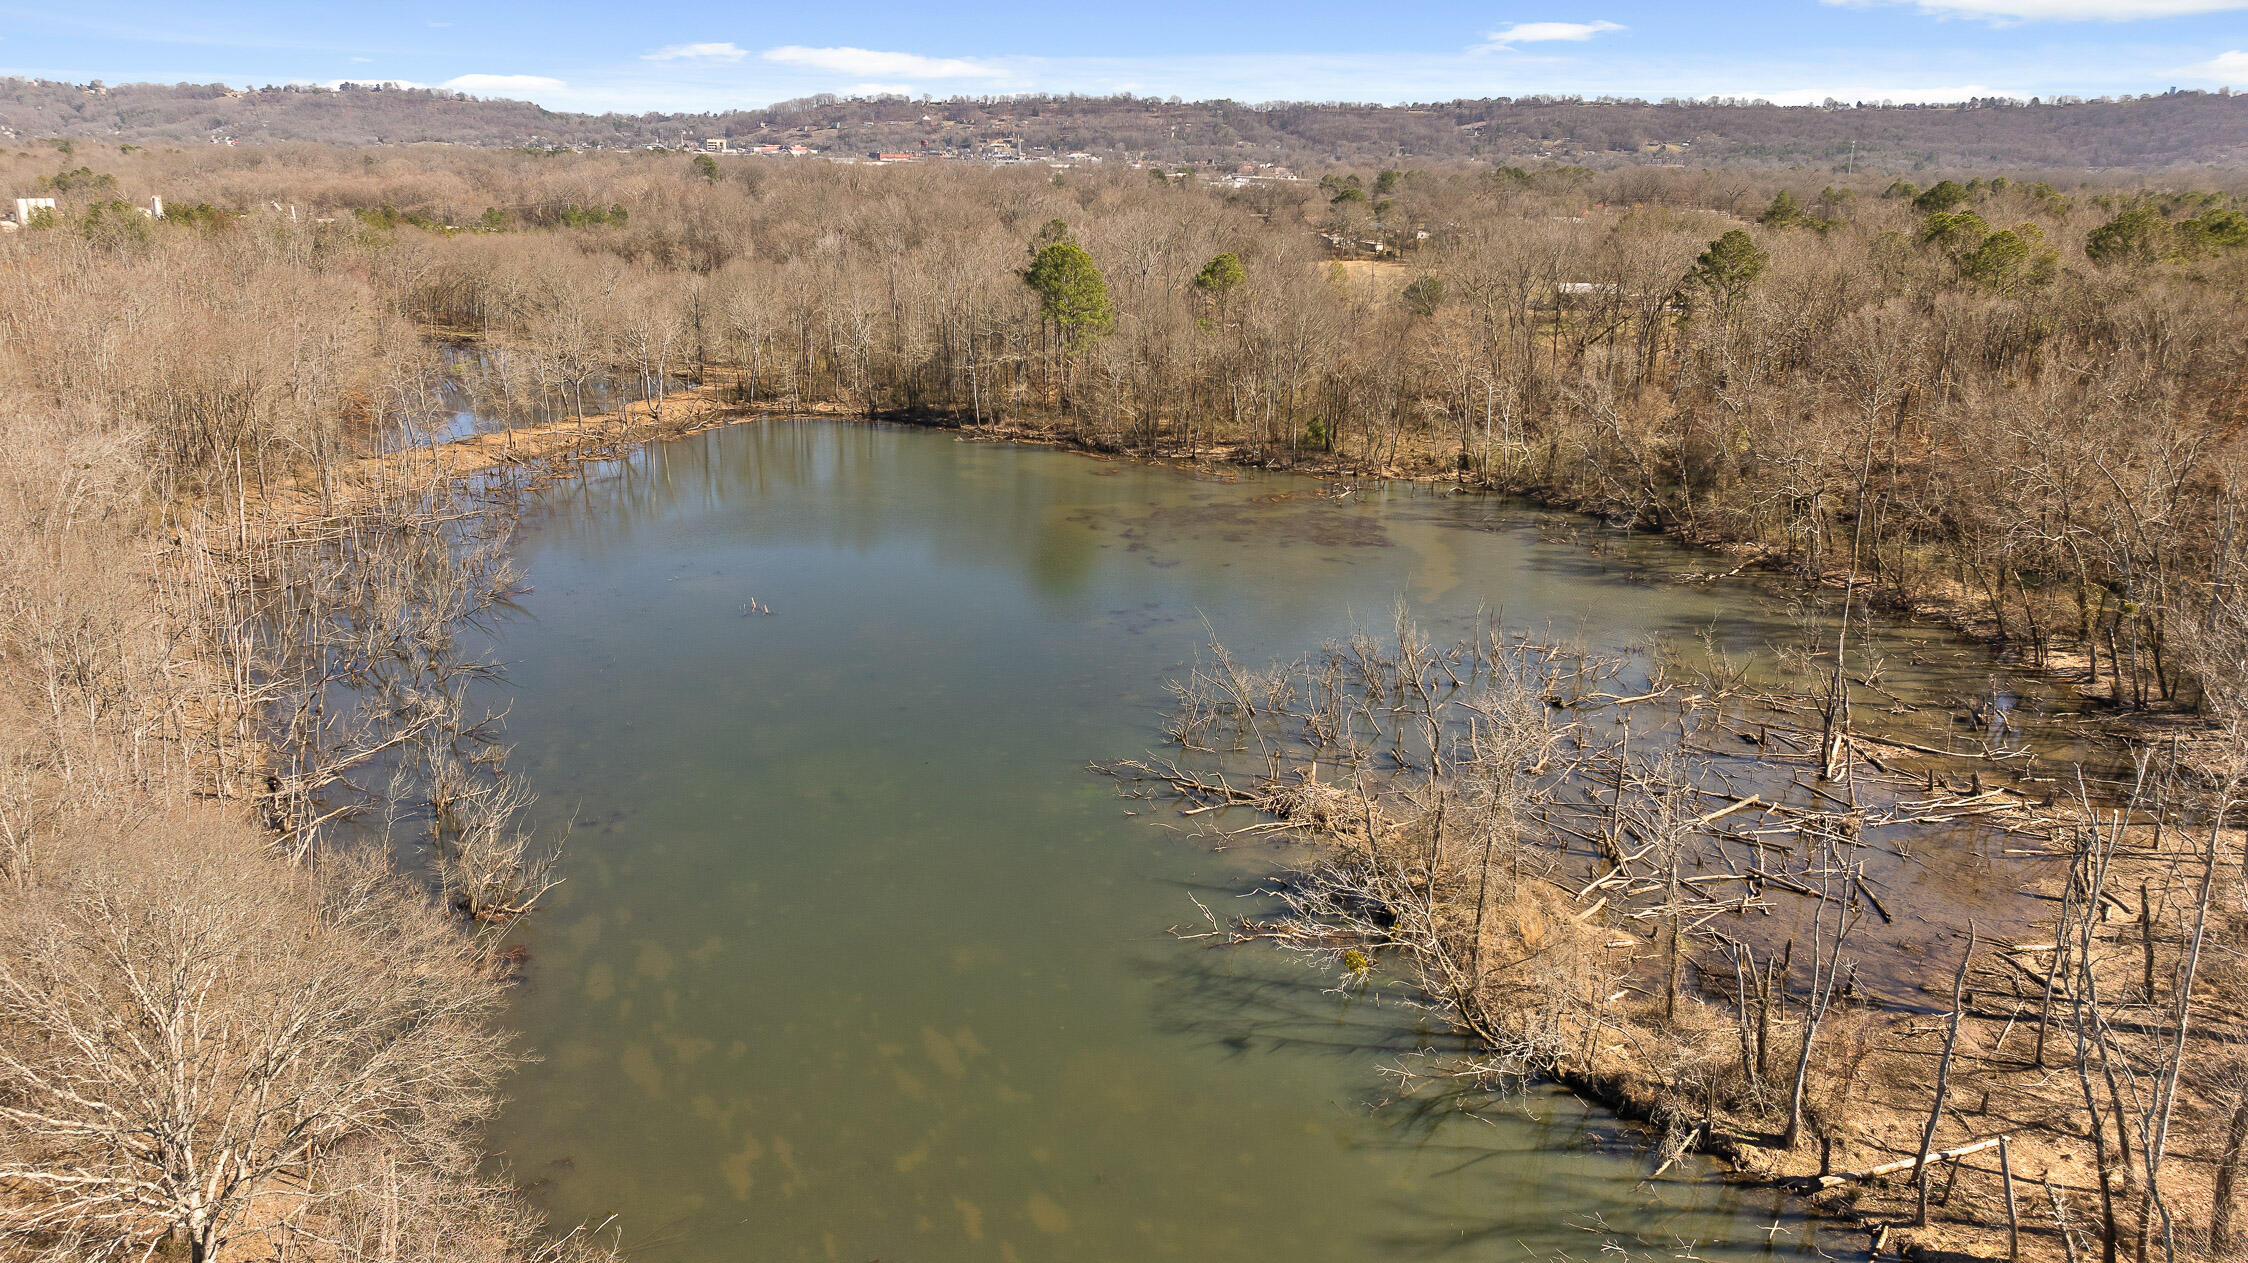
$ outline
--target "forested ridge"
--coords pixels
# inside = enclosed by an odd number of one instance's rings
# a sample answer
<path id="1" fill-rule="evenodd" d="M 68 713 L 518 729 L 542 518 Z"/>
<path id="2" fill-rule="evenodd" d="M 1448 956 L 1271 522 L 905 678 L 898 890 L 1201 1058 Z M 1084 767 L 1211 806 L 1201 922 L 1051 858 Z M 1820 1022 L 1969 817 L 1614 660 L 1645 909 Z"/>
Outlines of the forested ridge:
<path id="1" fill-rule="evenodd" d="M 761 108 L 698 114 L 582 114 L 434 89 L 366 85 L 235 88 L 224 85 L 88 84 L 0 79 L 0 138 L 20 143 L 55 137 L 145 144 L 315 142 L 350 144 L 448 143 L 480 146 L 643 147 L 699 148 L 705 139 L 805 145 L 831 154 L 967 151 L 1000 139 L 1055 156 L 1081 150 L 1102 157 L 1229 168 L 1246 160 L 1311 168 L 1395 162 L 1501 162 L 1536 156 L 1604 166 L 1638 162 L 1873 171 L 1975 166 L 1995 175 L 2028 168 L 2165 170 L 2248 159 L 2248 97 L 2192 91 L 2092 100 L 1981 99 L 1945 105 L 1889 105 L 1876 101 L 1785 107 L 1747 101 L 1526 97 L 1390 105 L 1034 95 L 940 100 L 816 97 Z"/>
<path id="2" fill-rule="evenodd" d="M 2237 848 L 2218 840 L 2248 768 L 2248 607 L 2240 597 L 2248 225 L 2239 177 L 2111 178 L 1950 170 L 1916 180 L 1726 168 L 1389 165 L 1230 190 L 1143 172 L 717 161 L 706 157 L 282 145 L 183 151 L 83 143 L 0 153 L 0 181 L 57 200 L 0 248 L 0 882 L 0 1230 L 23 1257 L 135 1257 L 166 1237 L 190 1257 L 545 1258 L 594 1249 L 586 1234 L 536 1224 L 482 1158 L 477 1137 L 513 1054 L 494 1023 L 511 968 L 504 932 L 552 881 L 554 840 L 520 832 L 525 792 L 466 686 L 497 668 L 461 657 L 456 630 L 511 590 L 506 480 L 467 487 L 378 449 L 443 422 L 456 389 L 490 417 L 573 426 L 630 397 L 645 436 L 684 423 L 666 401 L 685 382 L 741 408 L 903 416 L 1135 453 L 1531 492 L 1609 519 L 1736 550 L 1844 601 L 1942 610 L 2128 714 L 2185 716 L 2203 771 L 2174 760 L 2150 848 L 2124 826 L 2082 828 L 2054 938 L 2076 935 L 2019 1021 L 2082 1079 L 2100 1184 L 2059 1189 L 2039 1250 L 2224 1251 L 2248 1111 L 2231 976 L 2186 951 L 2239 942 Z M 1669 899 L 1665 1031 L 1706 1103 L 1667 1106 L 1681 1136 L 1734 1107 L 1826 1145 L 1856 1063 L 1819 1039 L 1844 939 L 1822 918 L 1807 971 L 1749 953 L 1735 1019 L 1681 995 L 1683 902 Z M 1480 970 L 1488 891 L 1447 868 L 1446 781 L 1393 820 L 1307 790 L 1243 801 L 1311 821 L 1373 856 L 1432 837 L 1420 895 L 1388 860 L 1334 881 L 1426 909 L 1422 960 L 1454 968 L 1463 915 Z M 1821 778 L 1850 774 L 1847 653 L 1806 650 L 1833 689 L 1801 702 Z M 1475 649 L 1476 678 L 1506 676 L 1507 739 L 1538 737 L 1563 688 L 1501 646 Z M 1619 755 L 1612 827 L 1691 834 L 1675 785 Z M 1259 706 L 1239 673 L 1197 682 L 1182 733 L 1321 720 Z M 2117 847 L 2168 858 L 2133 940 L 2100 928 Z M 1479 727 L 1480 803 L 1526 829 L 1534 802 L 1505 768 L 1537 752 Z M 2183 1181 L 2132 1134 L 2159 1112 L 2220 1182 Z M 1832 816 L 1788 883 L 1826 891 L 1858 824 Z M 1404 627 L 1368 677 L 1423 690 L 1440 662 Z M 1502 1041 L 1510 983 L 1453 980 L 1464 1022 Z M 2146 982 L 2128 1021 L 2098 993 L 2143 950 Z M 1618 885 L 1678 891 L 1686 848 Z M 369 859 L 368 829 L 427 864 L 397 873 Z"/>

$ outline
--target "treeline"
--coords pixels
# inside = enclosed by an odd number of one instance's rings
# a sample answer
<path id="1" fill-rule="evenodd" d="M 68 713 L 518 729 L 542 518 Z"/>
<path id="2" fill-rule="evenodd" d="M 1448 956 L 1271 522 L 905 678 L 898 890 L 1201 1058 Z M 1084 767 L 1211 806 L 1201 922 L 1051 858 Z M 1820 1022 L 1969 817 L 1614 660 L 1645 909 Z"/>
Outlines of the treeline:
<path id="1" fill-rule="evenodd" d="M 700 164 L 678 157 L 279 153 L 212 160 L 136 153 L 112 163 L 124 185 L 241 210 L 197 234 L 275 240 L 309 259 L 344 260 L 386 312 L 483 342 L 469 383 L 494 411 L 577 413 L 604 382 L 652 393 L 677 375 L 730 374 L 747 402 L 1031 423 L 1100 446 L 1373 471 L 1436 470 L 1753 552 L 1810 576 L 1853 570 L 1897 606 L 1941 606 L 2038 660 L 2066 650 L 2127 705 L 2195 701 L 2169 650 L 2170 620 L 2206 596 L 2236 551 L 2246 222 L 2231 188 L 2077 184 L 1967 175 L 1921 187 L 1880 178 L 1792 186 L 1744 173 L 1542 167 L 1475 173 L 1372 172 L 1325 182 L 1213 191 L 1142 173 L 1070 176 L 959 169 Z M 182 227 L 80 217 L 76 238 L 124 254 L 182 249 Z M 1065 242 L 1073 252 L 1066 284 L 1026 285 L 1036 253 Z M 600 222 L 569 228 L 569 207 L 604 207 Z"/>
<path id="2" fill-rule="evenodd" d="M 1389 170 L 1224 191 L 1128 170 L 1096 175 L 693 161 L 683 157 L 279 150 L 254 154 L 120 154 L 63 196 L 65 225 L 21 235 L 20 250 L 78 249 L 135 260 L 259 239 L 311 266 L 344 269 L 388 316 L 480 340 L 467 383 L 493 412 L 579 415 L 604 387 L 655 395 L 678 375 L 730 374 L 747 402 L 1031 423 L 1094 445 L 1363 470 L 1436 470 L 1753 552 L 1810 576 L 1853 570 L 1897 606 L 1941 606 L 2038 660 L 2063 650 L 2131 706 L 2195 700 L 2167 651 L 2170 621 L 2222 577 L 2235 538 L 2248 230 L 2235 187 L 2096 184 L 1966 174 L 1921 186 L 1879 177 L 1795 185 L 1742 172 L 1521 166 L 1474 173 Z M 187 225 L 119 215 L 122 194 L 227 210 Z M 1067 244 L 1070 275 L 1034 269 L 1034 255 Z M 20 156 L 6 175 L 56 174 Z"/>
<path id="3" fill-rule="evenodd" d="M 938 101 L 820 96 L 759 109 L 695 114 L 584 114 L 547 111 L 524 101 L 468 99 L 449 91 L 366 84 L 327 88 L 295 84 L 238 91 L 219 84 L 88 84 L 0 78 L 0 131 L 24 142 L 53 137 L 108 143 L 300 142 L 402 144 L 426 141 L 489 146 L 696 146 L 707 136 L 791 140 L 860 153 L 1005 136 L 1059 153 L 1077 149 L 1175 163 L 1278 162 L 1317 169 L 1410 156 L 1417 161 L 1511 161 L 1530 156 L 1561 156 L 1607 166 L 1653 155 L 1703 165 L 1872 169 L 1960 168 L 2156 169 L 2238 161 L 2248 156 L 2248 97 L 2182 91 L 2090 101 L 1987 98 L 1946 105 L 1887 105 L 1879 100 L 1786 108 L 1752 101 L 1595 99 L 1547 96 L 1448 101 L 1394 106 L 1328 102 L 1176 101 L 1131 96 L 1025 95 Z"/>

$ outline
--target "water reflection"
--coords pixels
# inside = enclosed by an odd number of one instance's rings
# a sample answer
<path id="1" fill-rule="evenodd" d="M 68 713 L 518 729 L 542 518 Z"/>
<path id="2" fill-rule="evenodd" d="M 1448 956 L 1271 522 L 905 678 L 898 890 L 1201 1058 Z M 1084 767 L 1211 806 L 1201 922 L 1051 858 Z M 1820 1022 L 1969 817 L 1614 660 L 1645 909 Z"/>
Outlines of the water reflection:
<path id="1" fill-rule="evenodd" d="M 1199 921 L 1191 894 L 1224 916 L 1287 852 L 1264 844 L 1213 849 L 1083 770 L 1148 746 L 1168 678 L 1216 631 L 1244 659 L 1296 655 L 1408 603 L 1441 634 L 1493 616 L 1621 647 L 1661 634 L 1749 653 L 1795 633 L 1783 609 L 1754 585 L 1670 582 L 1708 561 L 1658 540 L 1604 533 L 1590 549 L 1575 523 L 1509 502 L 1373 486 L 1339 499 L 1299 478 L 1223 478 L 867 425 L 775 421 L 731 427 L 591 470 L 544 493 L 522 532 L 531 592 L 496 647 L 513 666 L 511 731 L 550 822 L 578 821 L 564 885 L 528 936 L 532 967 L 515 1018 L 546 1059 L 524 1075 L 497 1138 L 549 1206 L 567 1219 L 619 1213 L 653 1259 L 1520 1258 L 1530 1253 L 1744 1256 L 1807 1249 L 1810 1227 L 1774 1198 L 1696 1180 L 1645 1185 L 1637 1138 L 1551 1092 L 1504 1104 L 1438 1090 L 1394 1103 L 1381 1064 L 1452 1046 L 1398 997 L 1350 997 L 1276 953 L 1175 939 L 1164 928 Z M 1916 689 L 1980 692 L 1993 664 L 1940 638 L 1892 627 L 1882 643 Z M 1963 831 L 1953 860 L 1909 872 L 1988 870 L 1980 842 Z"/>

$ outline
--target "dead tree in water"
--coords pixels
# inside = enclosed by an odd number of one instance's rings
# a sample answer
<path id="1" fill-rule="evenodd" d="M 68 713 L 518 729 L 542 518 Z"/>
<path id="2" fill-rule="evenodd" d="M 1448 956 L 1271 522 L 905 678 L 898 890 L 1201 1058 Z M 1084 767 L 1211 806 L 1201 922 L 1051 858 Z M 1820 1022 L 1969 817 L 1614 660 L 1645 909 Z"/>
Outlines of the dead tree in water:
<path id="1" fill-rule="evenodd" d="M 1809 992 L 1804 1003 L 1799 1049 L 1791 1080 L 1787 1117 L 1778 1141 L 1781 1148 L 1791 1149 L 1797 1144 L 1804 1119 L 1805 1097 L 1819 1032 L 1837 994 L 1843 966 L 1842 954 L 1849 938 L 1861 918 L 1849 897 L 1861 869 L 1858 861 L 1845 855 L 1830 828 L 1820 828 L 1816 834 L 1819 844 L 1819 884 L 1811 947 L 1813 969 Z"/>

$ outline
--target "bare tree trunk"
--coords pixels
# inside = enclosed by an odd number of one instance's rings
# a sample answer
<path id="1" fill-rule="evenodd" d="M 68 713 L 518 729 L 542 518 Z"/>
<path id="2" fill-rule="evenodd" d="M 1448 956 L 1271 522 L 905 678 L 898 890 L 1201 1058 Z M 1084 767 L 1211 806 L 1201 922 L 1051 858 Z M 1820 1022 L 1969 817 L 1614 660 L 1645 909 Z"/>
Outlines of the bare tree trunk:
<path id="1" fill-rule="evenodd" d="M 2217 1163 L 2213 1189 L 2208 1248 L 2213 1255 L 2222 1255 L 2231 1251 L 2234 1244 L 2232 1230 L 2236 1192 L 2244 1157 L 2248 1155 L 2248 1089 L 2242 1089 L 2230 1113 L 2222 1152 Z"/>
<path id="2" fill-rule="evenodd" d="M 1925 1225 L 1927 1213 L 1927 1161 L 1946 1101 L 1963 1009 L 1963 986 L 1978 940 L 1975 928 L 1971 921 L 1969 940 L 1954 979 L 1946 1038 L 1939 1066 L 1933 1101 L 1914 1168 L 1913 1178 L 1916 1188 L 1915 1225 Z"/>

